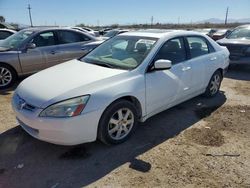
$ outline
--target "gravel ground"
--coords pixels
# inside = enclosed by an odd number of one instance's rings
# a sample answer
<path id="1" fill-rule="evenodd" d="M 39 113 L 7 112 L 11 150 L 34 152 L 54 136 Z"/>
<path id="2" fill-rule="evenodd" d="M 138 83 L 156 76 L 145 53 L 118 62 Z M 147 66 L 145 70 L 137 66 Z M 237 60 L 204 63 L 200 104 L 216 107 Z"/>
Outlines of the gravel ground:
<path id="1" fill-rule="evenodd" d="M 72 147 L 57 146 L 34 139 L 25 133 L 21 128 L 16 125 L 10 102 L 14 89 L 0 92 L 0 187 L 47 187 L 51 188 L 62 187 L 82 187 L 86 186 L 93 187 L 250 187 L 250 71 L 250 67 L 244 66 L 232 66 L 223 81 L 221 91 L 217 97 L 209 99 L 200 96 L 174 107 L 155 116 L 139 126 L 134 135 L 127 142 L 117 146 L 106 146 L 99 142 L 90 143 Z"/>

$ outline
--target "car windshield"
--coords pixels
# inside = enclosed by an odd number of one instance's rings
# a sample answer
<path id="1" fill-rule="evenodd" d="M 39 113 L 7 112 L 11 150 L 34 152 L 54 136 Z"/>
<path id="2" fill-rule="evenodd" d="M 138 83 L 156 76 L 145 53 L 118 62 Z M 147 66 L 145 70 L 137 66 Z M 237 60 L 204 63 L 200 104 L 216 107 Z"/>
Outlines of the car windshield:
<path id="1" fill-rule="evenodd" d="M 102 36 L 111 38 L 118 34 L 119 31 L 117 30 L 112 30 L 110 31 L 104 35 Z"/>
<path id="2" fill-rule="evenodd" d="M 129 70 L 133 69 L 140 65 L 145 58 L 153 47 L 157 40 L 156 38 L 147 37 L 129 36 L 117 36 L 107 41 L 92 51 L 87 55 L 82 58 L 81 61 L 83 61 L 87 63 L 95 64 L 106 67 L 113 68 Z"/>
<path id="3" fill-rule="evenodd" d="M 16 48 L 26 39 L 35 31 L 29 31 L 25 30 L 27 31 L 20 31 L 12 35 L 4 40 L 0 42 L 0 47 L 2 47 L 10 49 Z"/>
<path id="4" fill-rule="evenodd" d="M 237 28 L 232 31 L 227 37 L 229 39 L 236 39 L 241 38 L 250 39 L 250 27 L 243 27 L 245 28 L 240 27 L 242 28 Z"/>

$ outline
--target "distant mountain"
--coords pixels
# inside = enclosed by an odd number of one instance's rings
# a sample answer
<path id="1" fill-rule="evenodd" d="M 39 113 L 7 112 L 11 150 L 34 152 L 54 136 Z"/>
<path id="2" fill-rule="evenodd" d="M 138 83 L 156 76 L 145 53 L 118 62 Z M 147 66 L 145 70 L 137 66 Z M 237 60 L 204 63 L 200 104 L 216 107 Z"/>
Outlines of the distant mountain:
<path id="1" fill-rule="evenodd" d="M 209 19 L 204 20 L 196 22 L 199 23 L 204 23 L 208 22 L 211 23 L 220 24 L 225 22 L 226 21 L 221 19 L 215 18 L 211 18 Z M 240 23 L 250 23 L 250 18 L 245 18 L 241 19 L 228 19 L 228 23 L 237 23 L 235 22 Z"/>

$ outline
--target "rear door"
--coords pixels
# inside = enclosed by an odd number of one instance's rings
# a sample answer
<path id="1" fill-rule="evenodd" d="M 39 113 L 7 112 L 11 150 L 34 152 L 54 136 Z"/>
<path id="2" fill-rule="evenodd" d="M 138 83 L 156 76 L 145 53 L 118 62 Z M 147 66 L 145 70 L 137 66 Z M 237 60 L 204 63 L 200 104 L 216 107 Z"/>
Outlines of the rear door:
<path id="1" fill-rule="evenodd" d="M 64 62 L 73 59 L 78 58 L 82 56 L 88 52 L 88 49 L 84 45 L 94 40 L 91 38 L 83 33 L 81 33 L 69 30 L 58 30 L 57 33 L 59 44 L 60 58 L 60 62 Z"/>
<path id="2" fill-rule="evenodd" d="M 40 33 L 39 33 L 32 38 L 29 43 L 33 43 L 35 44 L 35 48 L 28 48 L 21 53 L 19 55 L 20 62 L 22 66 L 23 72 L 28 73 L 36 72 L 59 63 L 59 59 L 58 48 L 56 40 L 55 33 L 52 31 L 45 31 Z"/>
<path id="3" fill-rule="evenodd" d="M 218 58 L 216 55 L 215 51 L 208 41 L 204 37 L 200 36 L 187 36 L 186 39 L 188 49 L 189 61 L 188 61 L 190 64 L 192 68 L 192 77 L 191 81 L 192 85 L 190 89 L 190 92 L 194 94 L 197 93 L 202 92 L 207 85 L 207 83 L 211 77 L 213 73 L 209 73 L 209 70 L 212 70 L 214 65 L 216 65 L 217 60 L 218 62 Z"/>
<path id="4" fill-rule="evenodd" d="M 161 48 L 157 54 L 153 61 L 160 59 L 170 60 L 172 62 L 172 66 L 170 70 L 165 70 L 151 71 L 146 73 L 146 96 L 147 112 L 148 114 L 155 113 L 159 112 L 168 107 L 179 101 L 181 101 L 184 96 L 188 95 L 192 73 L 191 72 L 191 68 L 190 64 L 187 60 L 187 56 L 183 38 L 181 36 L 180 38 L 176 38 L 168 40 Z"/>

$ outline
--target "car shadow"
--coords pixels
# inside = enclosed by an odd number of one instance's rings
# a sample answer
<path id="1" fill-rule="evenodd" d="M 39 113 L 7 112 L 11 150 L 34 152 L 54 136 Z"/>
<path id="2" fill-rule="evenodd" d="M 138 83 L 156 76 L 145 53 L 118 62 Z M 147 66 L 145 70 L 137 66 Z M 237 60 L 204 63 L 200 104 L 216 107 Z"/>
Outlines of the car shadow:
<path id="1" fill-rule="evenodd" d="M 14 85 L 9 88 L 0 90 L 0 96 L 3 95 L 8 95 L 12 93 L 18 86 L 26 77 L 21 77 L 19 78 L 18 78 L 16 82 L 15 81 Z"/>
<path id="2" fill-rule="evenodd" d="M 108 146 L 103 144 L 98 141 L 91 143 L 84 144 L 76 146 L 59 146 L 43 142 L 35 139 L 30 136 L 19 127 L 8 130 L 0 135 L 0 187 L 50 187 L 54 186 L 63 187 L 79 187 L 86 186 L 98 180 L 125 163 L 129 162 L 129 168 L 145 173 L 150 170 L 152 165 L 148 162 L 137 159 L 137 157 L 169 139 L 174 137 L 203 118 L 208 116 L 225 103 L 226 99 L 224 92 L 220 92 L 215 98 L 208 99 L 201 96 L 197 97 L 161 113 L 149 119 L 138 127 L 133 136 L 126 142 L 122 144 L 113 146 Z"/>
<path id="3" fill-rule="evenodd" d="M 231 64 L 229 67 L 228 71 L 225 76 L 227 78 L 235 79 L 237 80 L 250 81 L 250 64 Z"/>

